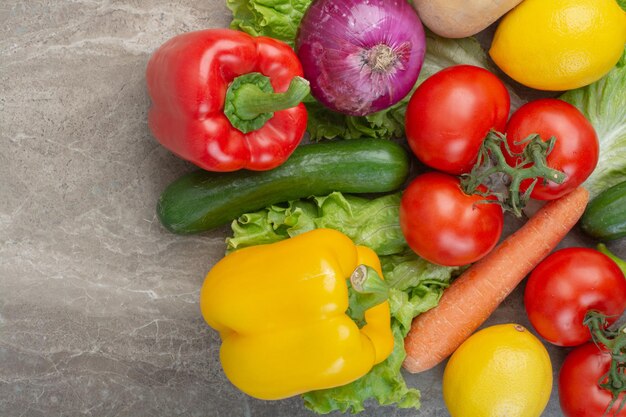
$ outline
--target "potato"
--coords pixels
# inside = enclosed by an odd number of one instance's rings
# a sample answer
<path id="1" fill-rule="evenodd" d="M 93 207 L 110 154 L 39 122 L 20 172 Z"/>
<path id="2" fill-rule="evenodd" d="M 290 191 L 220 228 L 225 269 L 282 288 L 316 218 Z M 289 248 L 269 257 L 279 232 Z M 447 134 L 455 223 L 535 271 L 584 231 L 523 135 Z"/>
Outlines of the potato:
<path id="1" fill-rule="evenodd" d="M 424 25 L 438 35 L 449 38 L 459 38 L 471 36 L 483 30 L 521 2 L 523 0 L 413 0 L 414 5 Z"/>

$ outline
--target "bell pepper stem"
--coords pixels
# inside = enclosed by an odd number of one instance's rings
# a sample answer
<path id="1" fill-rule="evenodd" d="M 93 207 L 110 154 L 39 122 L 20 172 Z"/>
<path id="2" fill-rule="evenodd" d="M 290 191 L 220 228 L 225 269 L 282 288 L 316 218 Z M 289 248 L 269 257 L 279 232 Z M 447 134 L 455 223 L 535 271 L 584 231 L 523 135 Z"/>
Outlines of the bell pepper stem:
<path id="1" fill-rule="evenodd" d="M 382 303 L 388 299 L 389 295 L 389 286 L 379 275 L 374 269 L 365 265 L 359 265 L 350 276 L 349 295 L 349 307 L 347 313 L 361 328 L 365 323 L 365 312 L 371 308 Z"/>
<path id="2" fill-rule="evenodd" d="M 251 83 L 247 83 L 241 86 L 237 92 L 233 103 L 240 118 L 247 120 L 252 120 L 262 113 L 271 113 L 293 107 L 300 103 L 306 97 L 310 90 L 309 82 L 300 77 L 294 77 L 291 82 L 288 88 L 284 93 L 266 92 L 262 91 L 257 85 Z"/>
<path id="3" fill-rule="evenodd" d="M 309 82 L 303 78 L 297 76 L 292 79 L 287 90 L 282 93 L 276 93 L 271 85 L 270 79 L 259 73 L 248 73 L 234 79 L 227 92 L 224 107 L 224 113 L 234 127 L 245 133 L 259 129 L 273 116 L 274 112 L 291 108 L 299 104 L 310 92 Z"/>

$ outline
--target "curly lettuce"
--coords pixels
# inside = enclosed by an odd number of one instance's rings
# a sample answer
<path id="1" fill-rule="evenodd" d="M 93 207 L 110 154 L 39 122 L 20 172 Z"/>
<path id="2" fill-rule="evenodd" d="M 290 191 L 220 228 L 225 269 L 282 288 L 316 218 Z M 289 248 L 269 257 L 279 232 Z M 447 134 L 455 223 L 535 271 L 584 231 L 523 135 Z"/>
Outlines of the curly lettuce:
<path id="1" fill-rule="evenodd" d="M 313 0 L 227 0 L 226 3 L 228 8 L 232 11 L 233 17 L 230 26 L 233 29 L 242 31 L 250 34 L 254 36 L 268 36 L 282 41 L 294 47 L 295 40 L 299 24 L 305 11 L 306 11 Z"/>
<path id="2" fill-rule="evenodd" d="M 226 239 L 228 251 L 250 246 L 278 241 L 317 228 L 329 228 L 341 231 L 353 240 L 356 244 L 367 246 L 380 255 L 387 255 L 399 253 L 405 250 L 407 246 L 398 222 L 400 193 L 391 194 L 371 200 L 364 198 L 335 192 L 325 196 L 292 201 L 282 204 L 274 205 L 259 211 L 242 215 L 232 223 L 233 236 Z"/>
<path id="3" fill-rule="evenodd" d="M 588 189 L 592 197 L 597 195 L 604 190 L 626 179 L 626 49 L 619 62 L 608 74 L 598 81 L 582 88 L 566 92 L 560 98 L 577 107 L 591 122 L 597 133 L 600 145 L 600 153 L 597 167 L 583 185 Z"/>
<path id="4" fill-rule="evenodd" d="M 390 287 L 389 299 L 395 345 L 392 354 L 363 377 L 347 385 L 323 390 L 312 391 L 303 395 L 305 406 L 320 414 L 336 411 L 357 413 L 365 409 L 367 401 L 376 401 L 381 405 L 394 405 L 401 408 L 420 408 L 420 392 L 407 386 L 400 370 L 406 354 L 403 341 L 409 330 L 414 317 L 436 306 L 444 290 L 458 272 L 459 268 L 444 267 L 432 264 L 417 256 L 408 248 L 399 225 L 399 215 L 400 193 L 369 199 L 334 192 L 326 196 L 295 200 L 243 215 L 231 224 L 233 235 L 227 239 L 228 252 L 254 245 L 272 243 L 318 228 L 330 228 L 341 231 L 358 244 L 372 248 L 380 257 L 384 276 Z"/>

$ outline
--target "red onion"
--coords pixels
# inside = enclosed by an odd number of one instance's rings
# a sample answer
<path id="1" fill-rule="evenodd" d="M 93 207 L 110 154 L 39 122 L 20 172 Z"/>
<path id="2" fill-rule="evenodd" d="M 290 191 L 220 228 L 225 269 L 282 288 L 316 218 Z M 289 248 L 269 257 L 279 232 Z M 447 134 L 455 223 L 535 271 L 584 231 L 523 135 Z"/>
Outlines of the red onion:
<path id="1" fill-rule="evenodd" d="M 332 109 L 346 114 L 360 116 L 380 111 L 398 102 L 408 94 L 416 82 L 423 63 L 425 51 L 425 36 L 422 24 L 415 11 L 406 0 L 316 0 L 302 18 L 296 42 L 297 53 L 303 65 L 305 78 L 311 82 L 311 94 L 323 104 Z"/>

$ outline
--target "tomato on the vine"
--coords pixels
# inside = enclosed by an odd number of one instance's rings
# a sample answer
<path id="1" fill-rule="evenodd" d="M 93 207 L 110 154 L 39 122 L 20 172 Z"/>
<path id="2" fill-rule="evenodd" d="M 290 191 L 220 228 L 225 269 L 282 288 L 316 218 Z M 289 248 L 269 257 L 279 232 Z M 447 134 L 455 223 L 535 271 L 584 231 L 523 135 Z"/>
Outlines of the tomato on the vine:
<path id="1" fill-rule="evenodd" d="M 468 65 L 457 65 L 443 70 L 431 76 L 418 87 L 410 99 L 406 113 L 406 132 L 407 140 L 414 154 L 425 164 L 438 170 L 452 174 L 468 173 L 476 161 L 481 144 L 491 128 L 502 132 L 506 124 L 510 107 L 510 99 L 507 89 L 497 76 L 482 68 Z"/>
<path id="2" fill-rule="evenodd" d="M 558 386 L 561 409 L 566 417 L 599 417 L 604 415 L 616 417 L 626 417 L 626 408 L 622 408 L 620 412 L 616 414 L 624 395 L 620 396 L 614 403 L 609 412 L 605 414 L 613 396 L 611 392 L 599 386 L 598 382 L 608 373 L 612 359 L 609 352 L 599 347 L 594 343 L 590 342 L 576 348 L 568 354 L 564 361 L 559 374 Z"/>
<path id="3" fill-rule="evenodd" d="M 574 189 L 584 182 L 596 167 L 599 155 L 599 144 L 595 130 L 592 125 L 578 109 L 570 104 L 561 100 L 548 98 L 532 101 L 520 107 L 510 118 L 505 131 L 508 145 L 514 153 L 520 153 L 527 145 L 522 141 L 532 134 L 538 134 L 544 142 L 554 136 L 556 139 L 554 147 L 547 157 L 547 163 L 549 167 L 565 173 L 567 179 L 561 184 L 539 179 L 531 193 L 531 197 L 540 200 L 551 200 L 561 197 Z M 513 166 L 519 163 L 518 158 L 505 152 L 506 160 Z M 532 181 L 524 181 L 522 185 L 522 191 L 528 188 Z"/>
<path id="4" fill-rule="evenodd" d="M 599 251 L 589 248 L 576 247 L 558 250 L 547 257 L 531 272 L 526 285 L 524 297 L 525 308 L 531 323 L 537 332 L 547 341 L 560 346 L 577 346 L 591 339 L 590 330 L 583 322 L 588 311 L 593 310 L 605 314 L 609 323 L 613 322 L 626 310 L 626 280 L 623 273 L 614 261 Z"/>
<path id="5" fill-rule="evenodd" d="M 468 195 L 463 192 L 458 177 L 436 172 L 430 172 L 418 176 L 409 185 L 403 193 L 400 206 L 400 224 L 404 235 L 410 248 L 426 260 L 440 265 L 453 266 L 466 265 L 483 257 L 498 243 L 503 227 L 503 212 L 498 204 L 485 202 L 486 199 L 495 200 L 494 196 L 486 197 L 477 194 Z"/>

